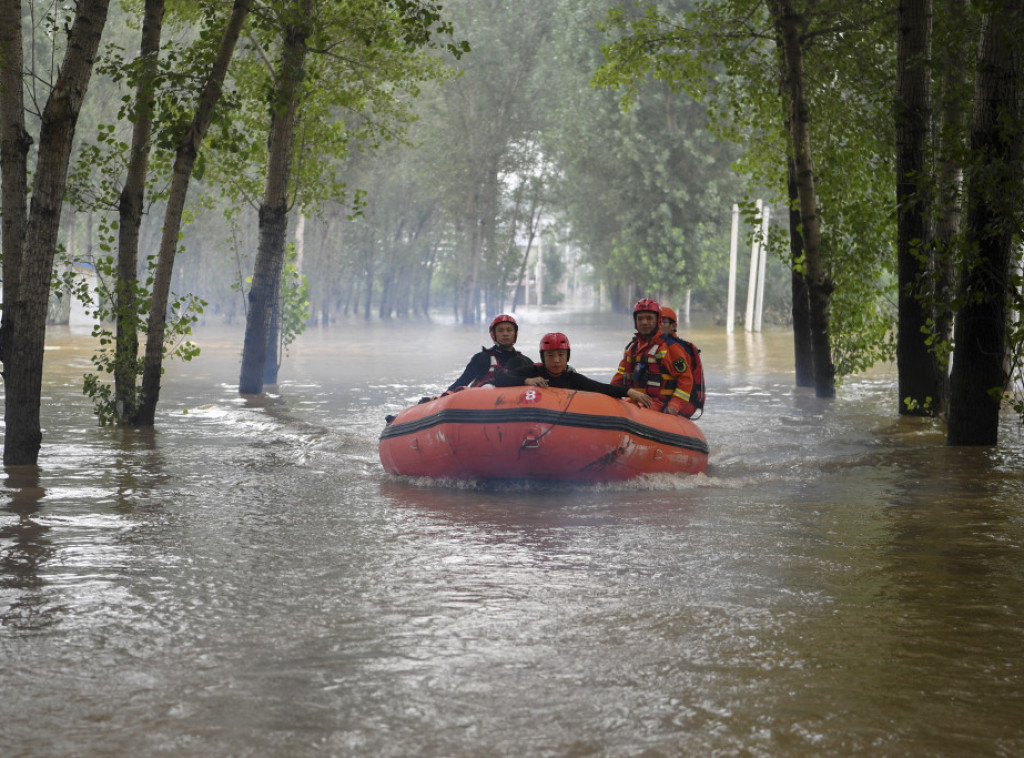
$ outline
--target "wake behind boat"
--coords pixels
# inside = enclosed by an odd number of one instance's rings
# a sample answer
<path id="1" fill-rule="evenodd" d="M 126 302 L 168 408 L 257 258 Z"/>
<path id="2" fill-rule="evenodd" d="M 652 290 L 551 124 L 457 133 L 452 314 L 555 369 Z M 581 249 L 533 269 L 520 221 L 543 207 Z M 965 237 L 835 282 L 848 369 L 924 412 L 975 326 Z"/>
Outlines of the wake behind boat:
<path id="1" fill-rule="evenodd" d="M 386 472 L 398 475 L 461 479 L 503 479 L 520 478 L 582 482 L 616 482 L 646 474 L 669 473 L 696 474 L 706 471 L 709 448 L 697 424 L 684 417 L 655 412 L 609 396 L 576 390 L 518 386 L 505 388 L 474 388 L 456 392 L 404 409 L 387 426 L 380 436 L 379 455 Z"/>

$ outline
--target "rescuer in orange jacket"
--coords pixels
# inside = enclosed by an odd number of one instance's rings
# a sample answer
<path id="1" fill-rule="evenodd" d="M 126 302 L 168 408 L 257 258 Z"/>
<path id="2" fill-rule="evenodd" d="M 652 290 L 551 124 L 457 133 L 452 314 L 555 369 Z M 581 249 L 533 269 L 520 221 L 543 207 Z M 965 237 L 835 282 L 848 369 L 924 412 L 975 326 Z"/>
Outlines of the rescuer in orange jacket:
<path id="1" fill-rule="evenodd" d="M 633 316 L 636 333 L 627 347 L 611 384 L 631 387 L 644 392 L 652 398 L 654 409 L 673 415 L 691 416 L 697 410 L 691 401 L 694 379 L 687 352 L 680 344 L 665 339 L 660 330 L 661 308 L 656 300 L 644 298 L 637 302 L 633 309 Z"/>

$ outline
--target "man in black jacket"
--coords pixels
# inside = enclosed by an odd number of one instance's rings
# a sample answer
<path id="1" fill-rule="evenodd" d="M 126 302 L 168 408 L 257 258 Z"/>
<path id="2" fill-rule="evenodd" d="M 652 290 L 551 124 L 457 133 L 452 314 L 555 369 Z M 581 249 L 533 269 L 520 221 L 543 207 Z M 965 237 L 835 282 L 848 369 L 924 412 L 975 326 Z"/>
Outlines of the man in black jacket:
<path id="1" fill-rule="evenodd" d="M 450 392 L 462 387 L 482 386 L 494 382 L 496 375 L 515 367 L 532 365 L 532 361 L 514 348 L 518 334 L 518 324 L 512 316 L 503 313 L 493 319 L 489 329 L 491 337 L 495 344 L 490 348 L 483 348 L 471 358 L 464 371 L 446 390 Z"/>

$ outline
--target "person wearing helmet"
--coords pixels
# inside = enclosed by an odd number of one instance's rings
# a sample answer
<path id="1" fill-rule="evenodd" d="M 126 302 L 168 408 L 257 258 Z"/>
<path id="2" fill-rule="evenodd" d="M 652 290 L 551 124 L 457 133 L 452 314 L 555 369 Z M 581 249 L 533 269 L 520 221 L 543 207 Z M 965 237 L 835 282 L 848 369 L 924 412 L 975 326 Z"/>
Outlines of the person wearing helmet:
<path id="1" fill-rule="evenodd" d="M 690 397 L 694 386 L 694 378 L 686 350 L 675 340 L 665 338 L 658 325 L 663 313 L 658 302 L 650 298 L 641 298 L 633 308 L 635 334 L 630 343 L 626 346 L 623 357 L 612 380 L 613 385 L 631 387 L 647 394 L 653 402 L 653 409 L 673 415 L 682 415 L 689 417 L 697 410 Z"/>
<path id="2" fill-rule="evenodd" d="M 542 387 L 554 387 L 600 393 L 619 398 L 628 398 L 645 407 L 651 407 L 651 398 L 643 393 L 631 388 L 603 383 L 585 376 L 572 369 L 568 364 L 571 348 L 567 336 L 562 333 L 548 333 L 543 336 L 540 342 L 541 363 L 516 368 L 503 373 L 496 377 L 495 382 L 496 386 L 509 386 L 526 385 Z"/>
<path id="3" fill-rule="evenodd" d="M 660 325 L 662 334 L 666 337 L 677 337 L 677 317 L 674 310 L 667 306 L 662 306 L 660 310 Z"/>
<path id="4" fill-rule="evenodd" d="M 532 360 L 514 348 L 518 335 L 518 324 L 511 315 L 501 314 L 494 318 L 489 327 L 489 332 L 494 344 L 491 348 L 482 347 L 470 360 L 462 374 L 446 389 L 450 393 L 458 388 L 480 386 L 493 383 L 496 375 L 513 367 L 532 365 Z"/>

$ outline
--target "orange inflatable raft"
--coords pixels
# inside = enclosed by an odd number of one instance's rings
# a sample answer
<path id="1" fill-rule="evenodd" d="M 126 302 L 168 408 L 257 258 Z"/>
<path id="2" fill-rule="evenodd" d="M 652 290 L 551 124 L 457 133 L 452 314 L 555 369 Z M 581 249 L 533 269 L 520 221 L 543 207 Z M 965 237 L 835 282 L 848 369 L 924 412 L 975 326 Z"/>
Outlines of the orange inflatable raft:
<path id="1" fill-rule="evenodd" d="M 639 408 L 631 403 L 600 394 L 564 389 L 521 386 L 506 388 L 471 388 L 404 409 L 388 425 L 380 436 L 379 453 L 383 467 L 391 474 L 460 479 L 505 479 L 522 478 L 584 482 L 621 481 L 645 474 L 666 473 L 696 474 L 707 470 L 708 446 L 703 434 L 691 420 Z"/>

